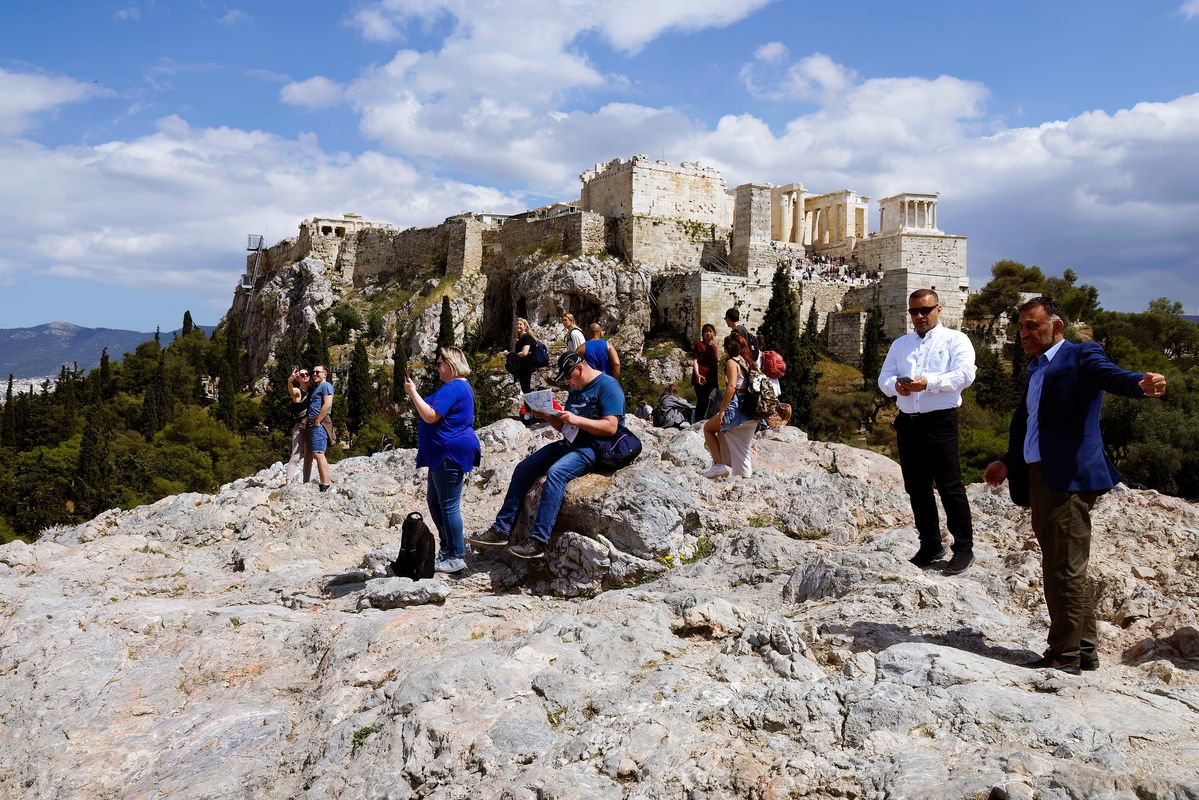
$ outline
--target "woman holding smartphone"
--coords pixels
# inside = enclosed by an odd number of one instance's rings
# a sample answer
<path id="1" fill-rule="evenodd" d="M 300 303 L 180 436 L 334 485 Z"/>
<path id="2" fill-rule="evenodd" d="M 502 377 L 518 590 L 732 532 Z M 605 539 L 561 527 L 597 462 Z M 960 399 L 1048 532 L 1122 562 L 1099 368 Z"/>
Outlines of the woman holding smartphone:
<path id="1" fill-rule="evenodd" d="M 309 370 L 294 366 L 288 381 L 288 390 L 290 398 L 289 408 L 293 419 L 293 425 L 291 429 L 291 452 L 286 471 L 286 484 L 291 484 L 303 466 L 303 482 L 307 483 L 311 476 L 312 459 L 306 422 L 310 385 Z"/>
<path id="2" fill-rule="evenodd" d="M 475 401 L 472 389 L 466 378 L 471 372 L 463 351 L 453 346 L 442 346 L 437 353 L 436 370 L 442 385 L 426 399 L 422 398 L 410 375 L 405 377 L 404 390 L 412 402 L 419 417 L 416 467 L 428 467 L 427 502 L 431 518 L 439 532 L 440 550 L 434 566 L 435 572 L 456 573 L 465 569 L 465 546 L 460 501 L 465 474 L 480 463 L 481 447 L 473 428 Z"/>

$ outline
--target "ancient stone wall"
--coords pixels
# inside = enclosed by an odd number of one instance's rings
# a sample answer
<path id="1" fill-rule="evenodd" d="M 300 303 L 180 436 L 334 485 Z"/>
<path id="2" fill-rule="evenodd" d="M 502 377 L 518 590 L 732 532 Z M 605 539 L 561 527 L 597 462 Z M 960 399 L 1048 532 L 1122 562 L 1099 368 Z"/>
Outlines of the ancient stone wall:
<path id="1" fill-rule="evenodd" d="M 371 229 L 360 231 L 357 235 L 356 258 L 351 280 L 355 286 L 361 286 L 370 281 L 382 281 L 397 278 L 403 281 L 418 275 L 443 275 L 445 271 L 448 248 L 448 224 L 444 223 L 435 227 L 423 228 L 411 228 L 402 231 Z"/>
<path id="2" fill-rule="evenodd" d="M 618 240 L 616 251 L 621 253 L 632 262 L 657 267 L 659 271 L 695 270 L 699 266 L 728 259 L 729 228 L 711 223 L 637 216 L 615 220 L 615 227 Z"/>
<path id="3" fill-rule="evenodd" d="M 827 346 L 830 352 L 838 361 L 855 366 L 860 366 L 866 324 L 868 313 L 863 311 L 844 311 L 828 315 L 827 332 Z"/>
<path id="4" fill-rule="evenodd" d="M 937 291 L 943 306 L 942 323 L 954 328 L 961 326 L 968 288 L 966 268 L 966 237 L 953 235 L 901 233 L 881 236 L 876 235 L 858 242 L 855 254 L 858 265 L 863 269 L 883 269 L 879 299 L 884 315 L 886 336 L 895 338 L 910 329 L 906 313 L 908 295 L 917 288 L 930 288 Z"/>
<path id="5" fill-rule="evenodd" d="M 694 163 L 671 164 L 639 155 L 626 162 L 618 159 L 581 173 L 582 186 L 580 200 L 583 210 L 611 217 L 646 216 L 693 220 L 697 222 L 727 225 L 727 203 L 724 178 L 717 170 Z"/>
<path id="6" fill-rule="evenodd" d="M 599 255 L 605 248 L 605 220 L 601 215 L 587 212 L 578 212 L 549 218 L 526 220 L 516 219 L 510 220 L 499 229 L 496 237 L 501 246 L 504 262 L 510 267 L 523 255 L 542 245 L 561 253 L 578 253 L 584 255 Z"/>
<path id="7" fill-rule="evenodd" d="M 755 281 L 770 280 L 778 261 L 777 253 L 771 245 L 771 187 L 767 185 L 746 184 L 736 188 L 733 223 L 732 242 L 729 263 L 737 274 L 746 276 Z"/>
<path id="8" fill-rule="evenodd" d="M 487 226 L 474 215 L 447 220 L 447 241 L 446 274 L 455 276 L 478 275 L 482 268 L 483 248 L 482 235 Z"/>
<path id="9" fill-rule="evenodd" d="M 811 307 L 815 304 L 818 316 L 818 330 L 826 331 L 829 315 L 848 307 L 844 302 L 846 294 L 851 288 L 844 283 L 834 283 L 818 281 L 800 281 L 796 287 L 796 292 L 799 309 L 799 320 L 801 325 L 806 324 Z"/>

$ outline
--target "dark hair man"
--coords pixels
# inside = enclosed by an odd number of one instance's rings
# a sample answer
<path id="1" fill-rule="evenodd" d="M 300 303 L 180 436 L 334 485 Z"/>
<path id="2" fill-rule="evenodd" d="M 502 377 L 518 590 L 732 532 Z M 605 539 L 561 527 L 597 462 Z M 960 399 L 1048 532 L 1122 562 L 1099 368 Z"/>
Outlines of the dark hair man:
<path id="1" fill-rule="evenodd" d="M 971 513 L 961 477 L 959 454 L 958 415 L 962 391 L 973 383 L 975 376 L 975 353 L 967 335 L 939 324 L 941 307 L 937 293 L 930 289 L 918 289 L 909 296 L 909 312 L 914 330 L 892 342 L 877 381 L 882 393 L 896 398 L 899 411 L 895 424 L 901 469 L 921 544 L 911 562 L 921 568 L 932 565 L 945 555 L 933 487 L 937 490 L 945 511 L 947 526 L 954 538 L 953 555 L 944 570 L 946 574 L 959 574 L 973 563 Z"/>
<path id="2" fill-rule="evenodd" d="M 546 476 L 539 507 L 527 539 L 508 549 L 512 554 L 525 559 L 542 558 L 548 544 L 569 482 L 591 471 L 598 458 L 592 444 L 596 439 L 613 436 L 624 419 L 625 396 L 617 379 L 597 371 L 580 354 L 568 351 L 560 357 L 555 384 L 568 383 L 570 388 L 565 409 L 553 415 L 537 412 L 533 414 L 562 433 L 564 438 L 539 449 L 519 463 L 515 469 L 502 506 L 493 524 L 486 532 L 468 538 L 472 544 L 484 547 L 506 545 L 528 490 L 539 477 Z"/>
<path id="3" fill-rule="evenodd" d="M 584 357 L 588 364 L 594 369 L 619 380 L 621 370 L 621 366 L 617 351 L 610 343 L 604 339 L 604 328 L 598 323 L 592 323 L 588 329 L 588 341 L 577 348 L 578 354 Z"/>
<path id="4" fill-rule="evenodd" d="M 1104 391 L 1128 397 L 1162 397 L 1167 384 L 1164 375 L 1124 371 L 1108 359 L 1101 345 L 1094 342 L 1072 343 L 1064 340 L 1065 317 L 1058 303 L 1050 297 L 1036 297 L 1019 306 L 1019 338 L 1024 351 L 1031 359 L 1023 398 L 1012 416 L 1007 453 L 986 467 L 984 480 L 995 487 L 1007 479 L 1013 503 L 1031 508 L 1032 526 L 1042 553 L 1043 589 L 1049 614 L 1048 648 L 1042 657 L 1025 665 L 1031 668 L 1055 668 L 1074 675 L 1099 666 L 1094 605 L 1087 578 L 1091 534 L 1090 513 L 1096 501 L 1121 478 L 1105 455 L 1099 424 Z"/>
<path id="5" fill-rule="evenodd" d="M 740 323 L 740 316 L 739 309 L 735 307 L 731 307 L 725 313 L 725 322 L 728 327 L 741 335 L 749 346 L 750 352 L 747 359 L 756 363 L 760 355 L 759 345 L 757 337 L 749 332 L 745 325 Z"/>

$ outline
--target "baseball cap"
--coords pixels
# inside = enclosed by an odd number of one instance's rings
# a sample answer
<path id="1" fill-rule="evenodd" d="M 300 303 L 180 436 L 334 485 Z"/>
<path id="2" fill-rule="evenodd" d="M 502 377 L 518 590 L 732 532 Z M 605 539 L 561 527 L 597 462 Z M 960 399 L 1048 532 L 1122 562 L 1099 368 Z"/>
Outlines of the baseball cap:
<path id="1" fill-rule="evenodd" d="M 554 383 L 561 383 L 567 380 L 571 371 L 579 364 L 584 362 L 584 358 L 576 352 L 566 352 L 558 359 L 558 373 Z"/>

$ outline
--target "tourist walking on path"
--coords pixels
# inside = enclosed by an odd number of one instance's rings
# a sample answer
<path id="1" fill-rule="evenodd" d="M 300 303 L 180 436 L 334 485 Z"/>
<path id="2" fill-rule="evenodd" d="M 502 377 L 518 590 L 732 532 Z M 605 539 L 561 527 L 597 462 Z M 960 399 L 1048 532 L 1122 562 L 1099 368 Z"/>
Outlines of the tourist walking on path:
<path id="1" fill-rule="evenodd" d="M 527 559 L 543 557 L 548 544 L 569 482 L 591 471 L 596 466 L 597 454 L 593 445 L 597 439 L 614 436 L 624 421 L 625 396 L 618 381 L 596 370 L 578 353 L 569 352 L 560 356 L 555 384 L 569 383 L 569 391 L 565 409 L 552 415 L 539 412 L 533 414 L 562 433 L 563 438 L 539 449 L 516 466 L 499 512 L 490 529 L 469 538 L 470 543 L 481 547 L 506 545 L 529 489 L 541 476 L 545 476 L 540 503 L 527 539 L 509 548 L 511 554 Z"/>
<path id="2" fill-rule="evenodd" d="M 564 312 L 560 317 L 560 322 L 566 332 L 565 338 L 567 351 L 577 351 L 579 347 L 583 346 L 586 341 L 583 331 L 577 326 L 574 315 L 568 312 Z"/>
<path id="3" fill-rule="evenodd" d="M 605 332 L 602 326 L 597 323 L 593 323 L 588 327 L 589 339 L 582 347 L 577 348 L 576 352 L 583 356 L 589 365 L 596 370 L 619 380 L 620 376 L 621 366 L 617 351 L 604 337 Z"/>
<path id="4" fill-rule="evenodd" d="M 322 365 L 315 365 L 312 371 L 313 388 L 310 393 L 307 419 L 312 456 L 317 465 L 320 492 L 326 492 L 330 487 L 330 470 L 325 454 L 328 445 L 332 438 L 332 424 L 330 416 L 334 393 L 332 385 L 327 379 L 327 369 Z"/>
<path id="5" fill-rule="evenodd" d="M 515 340 L 511 351 L 515 356 L 515 372 L 521 387 L 522 392 L 527 393 L 531 391 L 531 378 L 536 369 L 532 353 L 536 341 L 531 332 L 530 326 L 527 320 L 523 318 L 517 318 L 514 324 Z"/>
<path id="6" fill-rule="evenodd" d="M 418 415 L 416 467 L 428 467 L 427 502 L 431 518 L 439 531 L 440 549 L 434 567 L 437 572 L 456 573 L 465 569 L 465 546 L 460 502 L 465 474 L 480 463 L 481 447 L 474 430 L 475 397 L 467 378 L 471 368 L 459 347 L 442 346 L 437 354 L 436 371 L 442 384 L 426 399 L 422 397 L 410 376 L 405 376 L 404 389 Z"/>
<path id="7" fill-rule="evenodd" d="M 1024 352 L 1031 357 L 1023 397 L 1012 416 L 1007 452 L 985 469 L 984 480 L 995 487 L 1007 480 L 1013 503 L 1031 509 L 1031 522 L 1042 554 L 1043 590 L 1049 614 L 1048 648 L 1040 658 L 1024 665 L 1033 668 L 1055 668 L 1071 674 L 1099 668 L 1094 602 L 1087 575 L 1091 537 L 1090 513 L 1098 498 L 1120 481 L 1119 473 L 1106 456 L 1100 430 L 1100 415 L 1104 392 L 1135 398 L 1162 398 L 1167 385 L 1164 375 L 1126 371 L 1109 360 L 1100 344 L 1094 342 L 1072 343 L 1064 340 L 1065 314 L 1053 298 L 1041 296 L 1028 301 L 1019 307 L 1019 337 Z"/>
<path id="8" fill-rule="evenodd" d="M 286 470 L 286 484 L 291 484 L 302 470 L 304 483 L 308 483 L 311 477 L 312 455 L 306 423 L 308 412 L 308 399 L 310 384 L 309 370 L 295 367 L 288 379 L 288 389 L 290 400 L 290 410 L 293 420 L 291 431 L 291 451 Z"/>
<path id="9" fill-rule="evenodd" d="M 901 469 L 919 535 L 919 549 L 910 562 L 921 568 L 935 564 L 945 556 L 934 490 L 935 485 L 945 511 L 947 528 L 953 536 L 953 556 L 943 570 L 947 574 L 958 574 L 973 564 L 971 511 L 960 475 L 958 409 L 962 402 L 961 392 L 973 383 L 975 376 L 975 353 L 967 335 L 939 324 L 941 307 L 936 291 L 921 288 L 910 294 L 908 311 L 914 330 L 892 342 L 877 381 L 882 393 L 896 398 L 899 411 L 895 424 Z"/>
<path id="10" fill-rule="evenodd" d="M 708 478 L 718 478 L 733 475 L 748 477 L 752 474 L 750 459 L 750 449 L 753 435 L 757 427 L 757 420 L 744 414 L 741 409 L 746 397 L 745 386 L 750 370 L 744 355 L 750 349 L 743 337 L 735 332 L 725 338 L 724 345 L 726 356 L 726 387 L 719 410 L 705 422 L 703 429 L 706 446 L 712 458 L 712 465 L 703 475 Z"/>
<path id="11" fill-rule="evenodd" d="M 715 343 L 716 329 L 712 324 L 707 323 L 702 326 L 701 337 L 696 343 L 693 350 L 691 381 L 696 397 L 696 403 L 691 422 L 696 422 L 709 416 L 709 406 L 712 394 L 718 391 L 718 351 Z"/>

